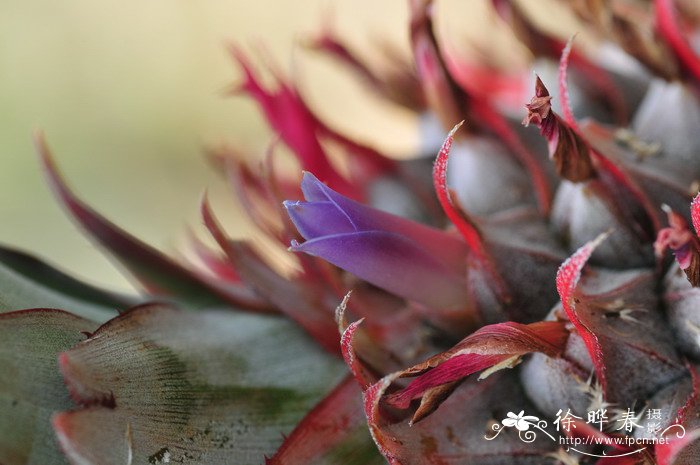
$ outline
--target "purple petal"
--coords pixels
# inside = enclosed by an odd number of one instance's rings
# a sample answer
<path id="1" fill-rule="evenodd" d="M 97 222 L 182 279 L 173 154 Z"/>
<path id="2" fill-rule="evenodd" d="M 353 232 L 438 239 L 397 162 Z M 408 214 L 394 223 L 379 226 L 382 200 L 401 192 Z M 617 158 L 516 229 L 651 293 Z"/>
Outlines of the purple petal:
<path id="1" fill-rule="evenodd" d="M 283 204 L 286 209 L 288 214 L 301 236 L 308 240 L 332 234 L 338 234 L 355 232 L 356 230 L 348 217 L 331 202 L 327 201 L 310 202 L 286 201 Z"/>
<path id="2" fill-rule="evenodd" d="M 301 185 L 304 194 L 307 201 L 312 202 L 328 201 L 335 205 L 355 228 L 358 231 L 382 231 L 391 232 L 405 237 L 413 241 L 436 259 L 460 274 L 465 266 L 467 247 L 461 239 L 453 235 L 361 204 L 341 195 L 329 188 L 310 173 L 305 172 Z M 319 215 L 308 220 L 322 225 L 327 221 L 327 217 Z M 338 233 L 331 228 L 337 224 L 334 220 L 325 234 Z"/>
<path id="3" fill-rule="evenodd" d="M 417 244 L 405 237 L 385 231 L 361 231 L 352 233 L 336 234 L 310 240 L 302 244 L 292 244 L 292 250 L 320 257 L 339 267 L 344 269 L 375 285 L 405 298 L 436 308 L 446 309 L 463 307 L 467 301 L 467 291 L 463 279 L 426 252 Z"/>
<path id="4" fill-rule="evenodd" d="M 325 191 L 333 191 L 323 183 L 315 176 L 308 171 L 304 171 L 301 183 L 301 189 L 305 199 L 308 201 L 330 201 Z"/>

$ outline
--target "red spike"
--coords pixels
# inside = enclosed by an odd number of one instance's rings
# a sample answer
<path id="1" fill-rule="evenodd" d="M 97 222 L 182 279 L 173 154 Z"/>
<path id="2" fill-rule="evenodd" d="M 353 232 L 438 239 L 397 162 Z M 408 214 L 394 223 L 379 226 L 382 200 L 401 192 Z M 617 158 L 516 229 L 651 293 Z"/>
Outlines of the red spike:
<path id="1" fill-rule="evenodd" d="M 499 296 L 506 301 L 509 301 L 508 291 L 503 279 L 496 270 L 484 248 L 481 235 L 473 221 L 465 216 L 464 212 L 457 208 L 452 202 L 449 189 L 447 185 L 446 174 L 450 150 L 454 139 L 454 135 L 464 122 L 463 120 L 450 131 L 441 148 L 434 164 L 433 173 L 433 181 L 439 202 L 448 218 L 457 228 L 476 257 L 493 281 L 494 287 Z"/>
<path id="2" fill-rule="evenodd" d="M 600 344 L 597 338 L 582 322 L 576 314 L 574 296 L 583 268 L 598 245 L 607 238 L 610 232 L 599 235 L 596 239 L 587 243 L 580 248 L 560 266 L 556 279 L 556 286 L 565 311 L 569 319 L 575 326 L 586 345 L 593 361 L 597 378 L 604 390 L 607 388 L 605 366 Z"/>
<path id="3" fill-rule="evenodd" d="M 562 110 L 565 121 L 575 130 L 579 133 L 579 129 L 572 110 L 570 100 L 567 79 L 567 73 L 569 62 L 569 60 L 575 36 L 574 34 L 568 41 L 562 52 L 559 67 L 559 87 Z"/>
<path id="4" fill-rule="evenodd" d="M 661 35 L 673 50 L 678 58 L 681 64 L 696 80 L 700 81 L 700 58 L 691 47 L 681 32 L 677 19 L 672 0 L 654 0 L 654 4 L 656 17 L 656 25 Z"/>
<path id="5" fill-rule="evenodd" d="M 449 133 L 440 150 L 434 165 L 433 174 L 433 180 L 439 202 L 448 217 L 457 228 L 473 251 L 481 251 L 482 247 L 482 242 L 480 234 L 473 222 L 465 217 L 455 206 L 451 199 L 446 177 L 447 165 L 451 148 L 456 131 L 461 127 L 464 122 L 464 120 L 455 126 Z"/>
<path id="6" fill-rule="evenodd" d="M 341 350 L 345 363 L 350 369 L 355 379 L 364 392 L 373 382 L 368 376 L 363 365 L 357 357 L 353 343 L 355 333 L 364 320 L 363 318 L 350 324 L 343 332 L 341 336 Z"/>

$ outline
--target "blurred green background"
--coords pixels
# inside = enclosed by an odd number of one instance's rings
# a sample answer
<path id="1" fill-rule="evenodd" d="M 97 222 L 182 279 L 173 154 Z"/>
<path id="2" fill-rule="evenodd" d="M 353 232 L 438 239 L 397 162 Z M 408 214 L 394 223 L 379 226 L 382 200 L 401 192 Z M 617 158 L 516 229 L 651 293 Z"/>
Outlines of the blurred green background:
<path id="1" fill-rule="evenodd" d="M 75 191 L 102 214 L 140 238 L 170 253 L 182 249 L 186 226 L 199 227 L 198 204 L 203 189 L 208 189 L 215 207 L 233 236 L 255 233 L 246 224 L 226 183 L 206 161 L 203 148 L 227 143 L 256 157 L 265 149 L 273 137 L 250 98 L 225 96 L 226 89 L 239 80 L 239 71 L 227 54 L 226 45 L 234 42 L 253 54 L 262 44 L 295 81 L 309 104 L 328 124 L 389 154 L 408 154 L 417 143 L 416 116 L 372 96 L 343 66 L 304 48 L 303 43 L 329 23 L 359 54 L 377 62 L 382 56 L 376 41 L 387 41 L 409 57 L 407 0 L 302 0 L 294 2 L 275 0 L 149 0 L 145 1 L 91 0 L 0 0 L 0 178 L 0 241 L 32 252 L 90 282 L 126 290 L 128 282 L 67 218 L 45 184 L 30 137 L 35 130 L 43 130 L 61 169 Z M 495 51 L 519 48 L 511 36 L 496 33 L 499 25 L 486 1 L 443 0 L 437 3 L 437 25 L 460 52 L 479 52 L 496 57 Z"/>
<path id="2" fill-rule="evenodd" d="M 243 97 L 224 97 L 224 90 L 238 80 L 238 70 L 227 56 L 226 43 L 236 42 L 253 51 L 256 43 L 263 42 L 286 70 L 291 72 L 314 108 L 334 126 L 395 153 L 413 145 L 411 116 L 371 98 L 342 68 L 298 45 L 315 31 L 331 11 L 337 30 L 361 51 L 372 56 L 372 37 L 383 37 L 405 46 L 407 34 L 405 1 L 399 0 L 376 2 L 368 0 L 315 1 L 153 0 L 135 2 L 111 0 L 94 1 L 4 0 L 0 3 L 0 190 L 0 241 L 28 250 L 92 282 L 125 289 L 128 283 L 73 225 L 54 200 L 43 179 L 30 138 L 35 129 L 43 130 L 60 166 L 73 188 L 100 212 L 135 235 L 164 250 L 173 251 L 181 246 L 185 225 L 198 225 L 197 205 L 201 192 L 207 187 L 233 235 L 249 233 L 226 186 L 202 155 L 204 146 L 227 142 L 255 154 L 262 151 L 272 137 L 251 101 Z"/>

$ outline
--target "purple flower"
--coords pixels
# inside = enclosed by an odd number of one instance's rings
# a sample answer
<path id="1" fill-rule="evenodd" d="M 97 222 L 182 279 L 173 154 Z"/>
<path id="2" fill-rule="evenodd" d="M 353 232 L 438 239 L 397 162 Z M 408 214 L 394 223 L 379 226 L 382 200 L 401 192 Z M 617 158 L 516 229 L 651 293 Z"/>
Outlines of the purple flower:
<path id="1" fill-rule="evenodd" d="M 467 301 L 467 292 L 465 279 L 467 247 L 461 239 L 448 233 L 360 204 L 337 193 L 319 181 L 314 175 L 305 172 L 302 182 L 302 191 L 306 201 L 285 201 L 284 205 L 300 234 L 307 240 L 303 243 L 292 241 L 291 250 L 320 257 L 372 284 L 398 295 L 434 308 L 449 309 L 464 307 Z"/>

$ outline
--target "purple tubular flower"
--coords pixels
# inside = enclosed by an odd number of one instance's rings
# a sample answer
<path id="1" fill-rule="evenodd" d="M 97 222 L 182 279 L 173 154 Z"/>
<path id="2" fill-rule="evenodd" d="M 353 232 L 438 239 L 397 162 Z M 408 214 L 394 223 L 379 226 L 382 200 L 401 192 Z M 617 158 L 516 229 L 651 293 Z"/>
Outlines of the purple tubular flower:
<path id="1" fill-rule="evenodd" d="M 448 233 L 360 204 L 337 193 L 322 183 L 312 174 L 305 171 L 301 187 L 306 201 L 285 201 L 284 205 L 293 223 L 306 241 L 301 244 L 293 240 L 290 250 L 319 257 L 377 286 L 404 298 L 435 308 L 446 309 L 456 309 L 466 306 L 467 298 L 466 275 L 467 247 L 461 239 Z"/>

